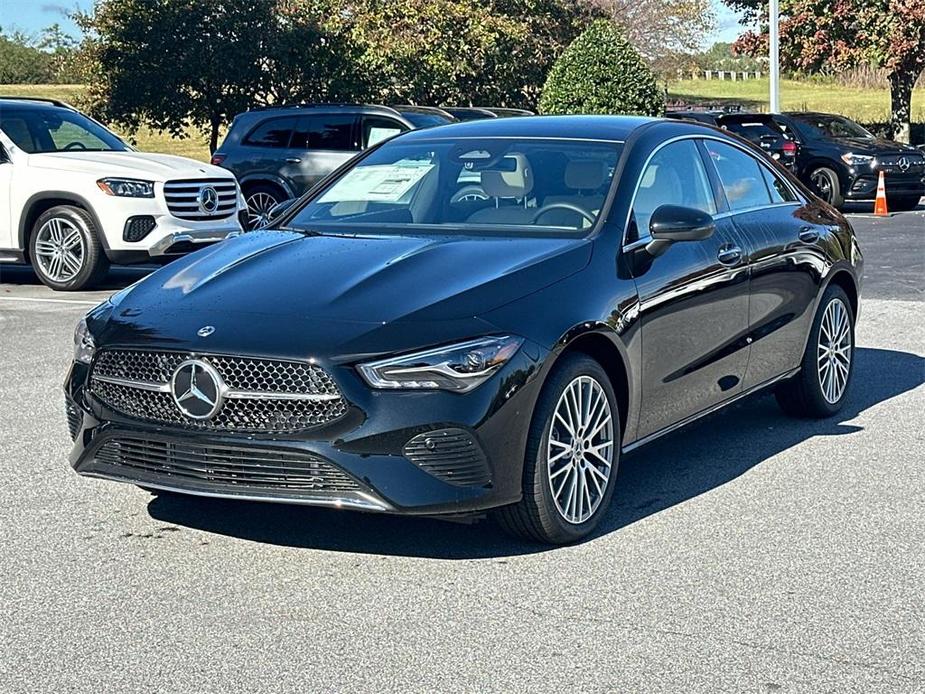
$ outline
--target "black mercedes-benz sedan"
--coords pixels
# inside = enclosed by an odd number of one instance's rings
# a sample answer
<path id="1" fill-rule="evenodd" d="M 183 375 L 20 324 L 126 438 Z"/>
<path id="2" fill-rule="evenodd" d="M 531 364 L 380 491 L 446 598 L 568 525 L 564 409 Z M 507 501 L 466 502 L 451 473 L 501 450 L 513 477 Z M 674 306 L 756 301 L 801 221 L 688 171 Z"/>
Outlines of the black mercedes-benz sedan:
<path id="1" fill-rule="evenodd" d="M 862 260 L 852 228 L 844 218 L 744 139 L 693 123 L 639 118 L 583 116 L 485 120 L 405 133 L 357 156 L 294 204 L 267 229 L 247 234 L 177 260 L 92 310 L 76 329 L 74 362 L 66 382 L 66 406 L 74 447 L 70 462 L 80 474 L 135 484 L 154 491 L 446 517 L 493 512 L 504 528 L 552 544 L 573 541 L 590 533 L 606 513 L 616 485 L 619 456 L 745 396 L 772 386 L 785 412 L 806 417 L 829 417 L 842 407 L 851 379 Z"/>

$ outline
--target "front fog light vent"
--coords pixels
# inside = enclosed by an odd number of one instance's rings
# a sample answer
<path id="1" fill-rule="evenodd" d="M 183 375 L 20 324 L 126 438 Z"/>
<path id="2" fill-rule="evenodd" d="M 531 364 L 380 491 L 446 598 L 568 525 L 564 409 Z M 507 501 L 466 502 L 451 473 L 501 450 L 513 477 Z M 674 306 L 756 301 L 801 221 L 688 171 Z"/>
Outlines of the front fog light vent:
<path id="1" fill-rule="evenodd" d="M 142 240 L 155 228 L 156 224 L 154 217 L 150 216 L 134 216 L 129 218 L 126 222 L 123 233 L 123 240 L 127 242 L 137 242 Z"/>
<path id="2" fill-rule="evenodd" d="M 457 428 L 448 428 L 419 434 L 407 442 L 403 450 L 403 455 L 423 470 L 444 481 L 459 486 L 486 486 L 490 480 L 490 473 L 485 455 L 480 446 L 468 432 Z"/>

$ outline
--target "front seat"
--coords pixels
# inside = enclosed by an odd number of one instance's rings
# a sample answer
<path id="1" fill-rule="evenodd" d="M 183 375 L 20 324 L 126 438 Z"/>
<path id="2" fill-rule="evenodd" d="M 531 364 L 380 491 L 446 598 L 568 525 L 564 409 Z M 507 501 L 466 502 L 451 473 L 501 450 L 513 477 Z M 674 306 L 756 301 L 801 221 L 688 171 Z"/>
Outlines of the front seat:
<path id="1" fill-rule="evenodd" d="M 568 195 L 548 195 L 543 202 L 543 206 L 559 203 L 574 205 L 595 215 L 601 210 L 606 196 L 600 192 L 606 181 L 608 173 L 607 164 L 600 160 L 573 160 L 565 166 L 564 179 L 565 188 L 575 193 Z M 540 221 L 544 224 L 563 226 L 574 226 L 578 218 L 583 226 L 589 226 L 589 222 L 576 213 L 563 209 L 556 209 L 544 214 Z"/>
<path id="2" fill-rule="evenodd" d="M 536 209 L 526 207 L 527 197 L 533 189 L 534 179 L 531 165 L 524 154 L 507 154 L 502 160 L 514 160 L 513 170 L 497 170 L 489 169 L 481 172 L 481 186 L 486 195 L 495 200 L 495 206 L 478 210 L 468 218 L 467 222 L 475 224 L 492 224 L 525 225 L 532 223 Z M 501 200 L 510 201 L 502 206 Z M 523 205 L 516 203 L 522 199 Z"/>

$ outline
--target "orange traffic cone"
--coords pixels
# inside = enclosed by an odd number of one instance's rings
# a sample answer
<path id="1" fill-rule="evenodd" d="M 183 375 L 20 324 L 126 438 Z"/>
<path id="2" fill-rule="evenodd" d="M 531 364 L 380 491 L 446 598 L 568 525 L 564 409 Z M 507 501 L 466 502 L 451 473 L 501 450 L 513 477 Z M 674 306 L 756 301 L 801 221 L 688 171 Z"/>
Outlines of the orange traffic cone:
<path id="1" fill-rule="evenodd" d="M 874 214 L 878 216 L 889 216 L 885 190 L 885 175 L 883 171 L 880 171 L 879 176 L 877 192 L 874 211 Z"/>

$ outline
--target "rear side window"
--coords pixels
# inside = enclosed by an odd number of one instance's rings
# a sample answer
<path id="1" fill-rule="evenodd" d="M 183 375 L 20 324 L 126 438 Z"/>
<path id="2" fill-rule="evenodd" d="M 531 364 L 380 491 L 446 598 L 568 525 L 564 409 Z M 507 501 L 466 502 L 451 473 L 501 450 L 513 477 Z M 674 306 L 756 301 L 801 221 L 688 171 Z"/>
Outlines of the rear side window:
<path id="1" fill-rule="evenodd" d="M 288 148 L 296 123 L 296 117 L 278 118 L 266 121 L 252 131 L 245 140 L 246 145 L 269 148 Z"/>
<path id="2" fill-rule="evenodd" d="M 699 152 L 694 140 L 682 140 L 663 147 L 652 157 L 641 177 L 637 188 L 633 210 L 635 229 L 630 229 L 627 240 L 631 242 L 647 236 L 652 213 L 661 205 L 675 205 L 693 208 L 712 214 L 717 212 L 711 187 Z"/>
<path id="3" fill-rule="evenodd" d="M 344 151 L 352 151 L 357 149 L 354 136 L 354 130 L 356 119 L 353 115 L 333 114 L 305 115 L 299 118 L 291 145 L 292 149 L 311 150 Z"/>
<path id="4" fill-rule="evenodd" d="M 762 173 L 763 168 L 755 158 L 736 148 L 713 140 L 705 140 L 704 142 L 720 179 L 729 207 L 735 211 L 771 204 L 771 198 Z"/>
<path id="5" fill-rule="evenodd" d="M 791 188 L 781 178 L 766 167 L 762 166 L 761 171 L 764 177 L 774 203 L 784 203 L 797 202 L 798 200 Z"/>

